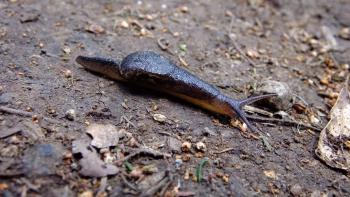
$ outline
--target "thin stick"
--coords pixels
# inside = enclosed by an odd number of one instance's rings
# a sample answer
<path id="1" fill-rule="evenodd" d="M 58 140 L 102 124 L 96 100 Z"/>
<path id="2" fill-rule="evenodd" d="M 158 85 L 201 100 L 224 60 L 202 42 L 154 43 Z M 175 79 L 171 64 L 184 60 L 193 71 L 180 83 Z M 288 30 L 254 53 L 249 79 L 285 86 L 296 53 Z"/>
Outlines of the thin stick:
<path id="1" fill-rule="evenodd" d="M 34 115 L 33 113 L 24 111 L 11 108 L 3 106 L 0 106 L 0 111 L 3 112 L 10 114 L 13 114 L 26 117 L 33 117 Z"/>
<path id="2" fill-rule="evenodd" d="M 253 106 L 247 105 L 243 106 L 243 108 L 244 110 L 252 113 L 256 113 L 264 115 L 269 117 L 273 117 L 273 113 L 269 112 Z"/>
<path id="3" fill-rule="evenodd" d="M 139 192 L 139 189 L 137 188 L 129 182 L 126 178 L 122 172 L 121 174 L 120 174 L 122 179 L 124 183 L 125 184 L 131 189 L 137 192 Z"/>
<path id="4" fill-rule="evenodd" d="M 247 115 L 246 117 L 251 120 L 261 122 L 265 122 L 277 124 L 284 126 L 296 126 L 300 127 L 304 129 L 311 129 L 319 132 L 323 129 L 315 127 L 304 123 L 291 120 L 286 120 L 273 118 L 269 118 L 259 117 Z"/>
<path id="5" fill-rule="evenodd" d="M 231 148 L 227 148 L 223 150 L 215 152 L 212 153 L 216 154 L 221 154 L 235 149 L 232 147 Z"/>
<path id="6" fill-rule="evenodd" d="M 136 128 L 135 124 L 134 124 L 124 115 L 122 115 L 121 118 L 123 119 L 129 124 L 135 128 Z"/>
<path id="7" fill-rule="evenodd" d="M 25 117 L 36 117 L 40 119 L 43 119 L 49 122 L 57 124 L 58 123 L 60 122 L 57 120 L 42 116 L 43 115 L 37 115 L 31 112 L 29 112 L 21 110 L 11 108 L 3 106 L 0 106 L 0 112 L 4 112 L 5 113 L 17 115 Z"/>

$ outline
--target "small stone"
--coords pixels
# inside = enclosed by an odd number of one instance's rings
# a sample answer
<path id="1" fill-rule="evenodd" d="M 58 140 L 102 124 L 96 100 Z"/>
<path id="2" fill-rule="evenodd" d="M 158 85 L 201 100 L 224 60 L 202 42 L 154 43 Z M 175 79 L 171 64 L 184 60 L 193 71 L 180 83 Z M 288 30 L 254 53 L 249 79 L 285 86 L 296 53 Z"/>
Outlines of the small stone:
<path id="1" fill-rule="evenodd" d="M 339 33 L 339 36 L 344 39 L 350 39 L 350 28 L 342 28 Z"/>
<path id="2" fill-rule="evenodd" d="M 70 54 L 71 53 L 71 49 L 67 46 L 63 46 L 65 47 L 61 50 L 66 54 Z"/>
<path id="3" fill-rule="evenodd" d="M 187 141 L 186 141 L 183 143 L 182 144 L 181 148 L 183 152 L 189 152 L 191 148 L 191 143 Z"/>
<path id="4" fill-rule="evenodd" d="M 220 134 L 223 139 L 223 140 L 227 140 L 233 137 L 233 131 L 231 130 L 224 130 L 220 132 Z"/>
<path id="5" fill-rule="evenodd" d="M 191 157 L 191 154 L 185 154 L 183 155 L 182 156 L 182 160 L 185 162 L 190 161 Z"/>
<path id="6" fill-rule="evenodd" d="M 121 21 L 120 24 L 120 26 L 127 29 L 128 27 L 129 29 L 129 24 L 125 21 Z"/>
<path id="7" fill-rule="evenodd" d="M 65 116 L 67 119 L 73 121 L 76 117 L 76 113 L 74 109 L 70 109 L 66 112 Z"/>
<path id="8" fill-rule="evenodd" d="M 64 74 L 65 78 L 71 78 L 72 76 L 72 71 L 67 69 L 67 70 L 64 71 Z"/>
<path id="9" fill-rule="evenodd" d="M 176 139 L 177 138 L 170 137 L 168 141 L 168 145 L 170 149 L 173 153 L 180 153 L 181 151 L 182 144 L 180 140 Z"/>
<path id="10" fill-rule="evenodd" d="M 196 143 L 196 148 L 197 150 L 202 152 L 206 152 L 207 148 L 205 144 L 201 141 Z"/>
<path id="11" fill-rule="evenodd" d="M 320 123 L 320 119 L 316 118 L 316 116 L 314 115 L 310 115 L 309 118 L 310 122 L 315 125 L 319 124 Z"/>
<path id="12" fill-rule="evenodd" d="M 302 187 L 298 184 L 293 185 L 290 189 L 290 191 L 293 196 L 299 196 L 302 192 Z"/>
<path id="13" fill-rule="evenodd" d="M 181 12 L 186 13 L 190 10 L 189 9 L 187 6 L 182 6 L 180 9 Z"/>
<path id="14" fill-rule="evenodd" d="M 207 127 L 204 127 L 203 135 L 208 136 L 217 136 L 217 133 L 216 132 L 212 130 Z"/>
<path id="15" fill-rule="evenodd" d="M 153 119 L 159 122 L 165 122 L 167 118 L 167 117 L 161 114 L 154 114 L 153 117 Z"/>
<path id="16" fill-rule="evenodd" d="M 229 182 L 229 176 L 230 175 L 226 174 L 222 176 L 222 180 L 223 180 L 225 184 Z"/>
<path id="17" fill-rule="evenodd" d="M 143 27 L 140 31 L 140 36 L 146 36 L 147 34 L 147 30 L 144 28 Z"/>
<path id="18" fill-rule="evenodd" d="M 275 171 L 273 170 L 265 170 L 264 172 L 265 176 L 266 176 L 272 179 L 277 179 L 277 176 Z"/>
<path id="19" fill-rule="evenodd" d="M 12 93 L 4 93 L 0 95 L 0 104 L 8 104 L 12 99 L 13 101 L 14 95 Z"/>
<path id="20" fill-rule="evenodd" d="M 65 151 L 64 147 L 60 144 L 37 144 L 32 147 L 27 149 L 22 159 L 22 161 L 24 165 L 25 172 L 29 175 L 51 175 L 55 174 L 57 170 L 56 167 L 61 164 Z"/>
<path id="21" fill-rule="evenodd" d="M 248 57 L 253 58 L 257 58 L 259 56 L 258 52 L 252 49 L 249 49 L 249 51 L 248 49 L 246 53 Z"/>
<path id="22" fill-rule="evenodd" d="M 289 87 L 286 83 L 272 80 L 266 80 L 259 84 L 254 94 L 259 95 L 274 93 L 278 95 L 267 99 L 262 100 L 268 103 L 269 105 L 277 110 L 285 110 L 290 109 L 290 108 L 292 104 L 291 102 L 293 98 L 292 92 Z"/>

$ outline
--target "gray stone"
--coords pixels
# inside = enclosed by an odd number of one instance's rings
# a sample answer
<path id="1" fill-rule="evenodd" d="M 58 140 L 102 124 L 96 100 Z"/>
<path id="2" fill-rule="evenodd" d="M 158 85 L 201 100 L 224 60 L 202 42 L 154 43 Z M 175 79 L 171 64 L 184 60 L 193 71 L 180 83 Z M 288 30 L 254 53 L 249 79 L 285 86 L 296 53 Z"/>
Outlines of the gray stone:
<path id="1" fill-rule="evenodd" d="M 168 145 L 170 149 L 173 153 L 180 153 L 181 151 L 181 145 L 182 145 L 181 141 L 175 138 L 171 137 L 169 137 L 168 140 Z"/>
<path id="2" fill-rule="evenodd" d="M 4 93 L 0 95 L 0 104 L 8 104 L 14 97 L 15 96 L 11 93 Z"/>
<path id="3" fill-rule="evenodd" d="M 22 161 L 24 165 L 25 172 L 28 176 L 35 175 L 52 175 L 56 173 L 56 166 L 62 162 L 63 155 L 65 151 L 63 146 L 59 144 L 37 144 L 30 148 L 25 151 L 25 155 L 23 156 Z"/>
<path id="4" fill-rule="evenodd" d="M 264 99 L 264 101 L 277 110 L 286 110 L 291 108 L 292 104 L 293 95 L 291 90 L 287 84 L 283 82 L 276 81 L 270 80 L 266 80 L 258 84 L 256 91 L 255 90 L 254 94 L 258 95 L 274 93 L 278 95 L 277 96 L 266 99 Z"/>

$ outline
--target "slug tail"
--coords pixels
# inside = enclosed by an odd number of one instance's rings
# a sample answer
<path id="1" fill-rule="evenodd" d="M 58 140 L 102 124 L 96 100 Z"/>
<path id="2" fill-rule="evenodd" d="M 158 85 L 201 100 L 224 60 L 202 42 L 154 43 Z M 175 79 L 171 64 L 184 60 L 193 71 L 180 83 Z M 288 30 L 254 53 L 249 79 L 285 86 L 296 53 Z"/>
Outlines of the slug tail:
<path id="1" fill-rule="evenodd" d="M 76 62 L 81 65 L 86 69 L 92 72 L 96 73 L 101 74 L 112 79 L 122 81 L 123 79 L 120 74 L 120 69 L 119 69 L 121 62 L 122 61 L 116 60 L 112 60 L 112 59 L 96 57 L 79 56 L 76 58 Z"/>
<path id="2" fill-rule="evenodd" d="M 256 96 L 245 99 L 239 101 L 231 102 L 231 105 L 239 119 L 246 124 L 249 130 L 253 132 L 259 132 L 259 130 L 251 124 L 251 122 L 247 119 L 247 115 L 246 114 L 242 109 L 243 106 L 260 100 L 274 96 L 278 95 L 276 94 L 266 94 L 264 95 Z"/>

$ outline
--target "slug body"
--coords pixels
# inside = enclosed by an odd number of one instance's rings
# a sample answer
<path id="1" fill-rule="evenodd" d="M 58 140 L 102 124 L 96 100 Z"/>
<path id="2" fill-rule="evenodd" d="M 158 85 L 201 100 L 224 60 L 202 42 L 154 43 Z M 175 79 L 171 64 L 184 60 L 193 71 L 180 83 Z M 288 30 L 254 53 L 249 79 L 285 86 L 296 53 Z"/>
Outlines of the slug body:
<path id="1" fill-rule="evenodd" d="M 228 97 L 223 94 L 215 87 L 202 80 L 185 70 L 179 67 L 168 59 L 156 53 L 148 51 L 143 52 L 136 52 L 129 55 L 123 59 L 121 63 L 108 59 L 93 57 L 78 56 L 76 61 L 90 71 L 96 72 L 115 80 L 122 81 L 163 92 L 174 96 L 213 112 L 225 115 L 232 118 L 237 116 L 247 125 L 250 130 L 255 131 L 256 130 L 247 119 L 245 114 L 241 107 L 246 104 L 275 95 L 271 94 L 252 97 L 242 100 L 236 100 Z"/>

